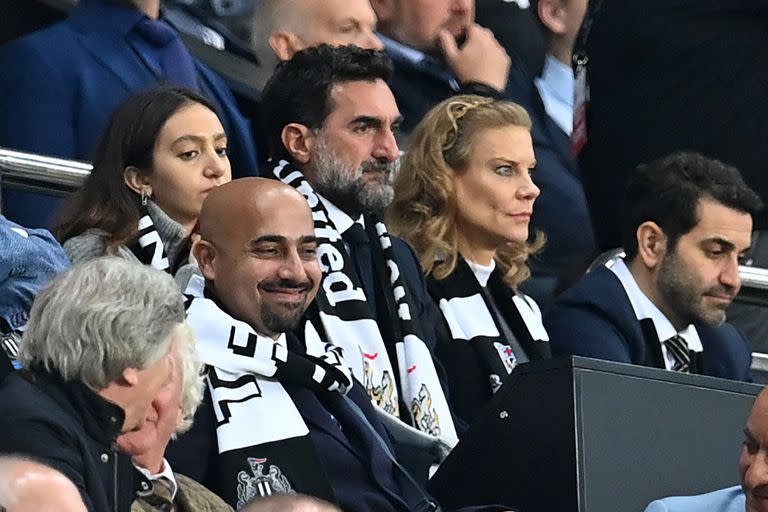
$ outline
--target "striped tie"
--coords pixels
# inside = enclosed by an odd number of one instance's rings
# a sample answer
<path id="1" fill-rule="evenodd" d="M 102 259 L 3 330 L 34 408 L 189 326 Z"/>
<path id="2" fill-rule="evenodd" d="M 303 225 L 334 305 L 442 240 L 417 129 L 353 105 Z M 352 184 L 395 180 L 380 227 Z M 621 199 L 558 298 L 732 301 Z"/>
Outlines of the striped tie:
<path id="1" fill-rule="evenodd" d="M 690 365 L 691 359 L 690 354 L 686 340 L 678 334 L 664 341 L 667 348 L 673 355 L 676 362 L 672 369 L 674 371 L 685 373 L 690 373 Z"/>

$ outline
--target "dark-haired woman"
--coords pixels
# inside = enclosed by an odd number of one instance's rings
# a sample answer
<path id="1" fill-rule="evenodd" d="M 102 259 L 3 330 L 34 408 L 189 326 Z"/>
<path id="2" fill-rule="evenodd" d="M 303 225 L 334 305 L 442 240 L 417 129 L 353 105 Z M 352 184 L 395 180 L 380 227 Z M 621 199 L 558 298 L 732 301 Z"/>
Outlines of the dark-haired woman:
<path id="1" fill-rule="evenodd" d="M 211 189 L 231 180 L 231 169 L 227 154 L 227 137 L 213 106 L 204 98 L 190 91 L 171 87 L 148 90 L 129 98 L 114 113 L 98 147 L 93 169 L 83 186 L 72 198 L 55 230 L 73 264 L 105 255 L 114 255 L 144 263 L 173 274 L 188 261 L 191 234 L 195 226 L 205 197 Z"/>

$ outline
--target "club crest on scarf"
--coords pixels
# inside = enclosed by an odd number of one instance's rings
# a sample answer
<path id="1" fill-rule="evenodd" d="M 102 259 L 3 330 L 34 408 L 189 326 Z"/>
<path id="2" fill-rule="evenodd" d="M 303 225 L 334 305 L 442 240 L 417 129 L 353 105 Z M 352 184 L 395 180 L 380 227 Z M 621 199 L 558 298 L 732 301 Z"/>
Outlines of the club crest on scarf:
<path id="1" fill-rule="evenodd" d="M 398 415 L 397 393 L 391 374 L 388 370 L 383 370 L 381 380 L 376 384 L 373 368 L 368 360 L 374 360 L 378 357 L 378 353 L 374 354 L 366 354 L 361 352 L 363 368 L 363 384 L 368 394 L 377 406 L 378 406 L 388 413 Z"/>
<path id="2" fill-rule="evenodd" d="M 416 426 L 420 430 L 436 437 L 441 435 L 440 418 L 437 412 L 432 405 L 432 396 L 426 384 L 422 384 L 417 397 L 412 400 L 411 405 L 411 410 Z"/>
<path id="3" fill-rule="evenodd" d="M 503 343 L 497 342 L 493 342 L 493 345 L 496 349 L 508 373 L 512 372 L 516 365 L 517 360 L 515 355 L 512 349 L 509 345 Z"/>
<path id="4" fill-rule="evenodd" d="M 238 498 L 237 509 L 241 508 L 251 501 L 256 498 L 269 496 L 275 494 L 296 494 L 287 478 L 279 467 L 273 464 L 267 465 L 267 458 L 262 458 L 248 457 L 247 460 L 250 470 L 250 474 L 245 471 L 239 471 L 237 478 L 237 494 Z"/>

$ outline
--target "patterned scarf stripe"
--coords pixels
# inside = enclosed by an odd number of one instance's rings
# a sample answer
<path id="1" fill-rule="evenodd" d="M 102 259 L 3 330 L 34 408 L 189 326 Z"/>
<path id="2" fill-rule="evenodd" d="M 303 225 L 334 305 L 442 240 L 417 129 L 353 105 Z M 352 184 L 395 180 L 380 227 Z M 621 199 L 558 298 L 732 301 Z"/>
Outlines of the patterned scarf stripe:
<path id="1" fill-rule="evenodd" d="M 428 282 L 431 295 L 437 302 L 448 327 L 454 343 L 468 343 L 473 349 L 487 374 L 492 393 L 496 392 L 507 374 L 513 370 L 517 362 L 517 358 L 512 349 L 510 341 L 500 331 L 493 307 L 489 304 L 481 286 L 474 274 L 464 259 L 459 258 L 456 268 L 452 274 L 439 281 L 430 276 Z M 510 290 L 509 304 L 501 308 L 509 313 L 504 320 L 520 345 L 525 345 L 527 339 L 536 342 L 548 342 L 549 338 L 541 322 L 541 315 L 535 302 L 528 297 Z M 488 286 L 506 287 L 502 280 L 500 271 L 496 268 L 489 278 Z M 518 324 L 526 332 L 514 328 Z"/>
<path id="2" fill-rule="evenodd" d="M 296 189 L 307 199 L 315 222 L 315 234 L 320 242 L 318 251 L 324 278 L 321 292 L 318 296 L 317 301 L 324 330 L 335 345 L 342 347 L 354 374 L 364 384 L 373 403 L 394 416 L 399 416 L 398 389 L 409 408 L 415 427 L 432 435 L 452 440 L 457 438 L 451 414 L 429 351 L 411 314 L 405 282 L 397 264 L 392 242 L 383 223 L 376 221 L 375 228 L 389 274 L 389 283 L 383 283 L 385 288 L 390 287 L 396 310 L 396 317 L 391 320 L 398 323 L 402 338 L 394 340 L 397 356 L 399 383 L 393 383 L 394 370 L 383 339 L 341 235 L 332 222 L 324 205 L 302 174 L 285 161 L 280 161 L 273 171 L 277 178 Z M 361 354 L 357 361 L 352 354 Z"/>
<path id="3" fill-rule="evenodd" d="M 170 265 L 162 239 L 155 226 L 146 206 L 141 206 L 141 215 L 138 225 L 138 241 L 129 248 L 141 262 L 152 267 L 166 272 L 170 272 Z"/>

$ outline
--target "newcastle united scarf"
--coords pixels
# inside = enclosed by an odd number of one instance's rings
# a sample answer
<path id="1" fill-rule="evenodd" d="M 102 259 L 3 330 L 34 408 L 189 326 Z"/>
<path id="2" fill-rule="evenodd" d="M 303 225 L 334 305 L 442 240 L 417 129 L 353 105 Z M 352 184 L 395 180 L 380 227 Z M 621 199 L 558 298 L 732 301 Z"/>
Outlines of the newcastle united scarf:
<path id="1" fill-rule="evenodd" d="M 307 200 L 312 211 L 316 235 L 319 243 L 318 252 L 324 279 L 316 300 L 317 313 L 312 320 L 320 323 L 314 327 L 326 335 L 330 342 L 343 349 L 345 358 L 357 380 L 363 383 L 374 404 L 395 416 L 411 418 L 412 425 L 423 432 L 451 441 L 457 438 L 450 411 L 433 363 L 432 356 L 421 335 L 417 319 L 412 317 L 407 288 L 398 266 L 390 238 L 383 223 L 369 219 L 378 240 L 372 240 L 372 251 L 383 260 L 389 275 L 377 275 L 387 296 L 380 298 L 388 302 L 394 334 L 393 340 L 384 340 L 344 242 L 321 200 L 302 173 L 285 161 L 281 161 L 273 170 L 276 177 L 299 191 Z M 408 407 L 407 414 L 400 414 L 399 405 L 401 399 Z M 388 353 L 387 346 L 396 348 Z"/>
<path id="2" fill-rule="evenodd" d="M 178 260 L 187 255 L 190 245 L 183 227 L 170 218 L 156 205 L 151 201 L 145 206 L 141 206 L 137 237 L 136 241 L 128 247 L 141 263 L 166 272 L 173 274 L 178 266 L 169 257 Z"/>
<path id="3" fill-rule="evenodd" d="M 187 288 L 187 321 L 196 333 L 198 355 L 207 367 L 206 380 L 216 418 L 216 433 L 219 454 L 215 489 L 228 503 L 236 503 L 238 509 L 253 499 L 275 493 L 292 493 L 298 491 L 334 501 L 333 493 L 322 469 L 309 436 L 309 430 L 283 384 L 291 384 L 317 391 L 332 391 L 346 393 L 353 383 L 339 348 L 322 342 L 316 334 L 312 335 L 310 326 L 305 340 L 307 353 L 301 354 L 288 349 L 285 334 L 275 340 L 259 335 L 246 323 L 236 320 L 220 308 L 214 300 L 204 297 L 204 282 L 202 277 L 194 275 Z"/>
<path id="4" fill-rule="evenodd" d="M 486 288 L 482 287 L 466 261 L 459 257 L 455 271 L 440 281 L 429 275 L 427 280 L 430 293 L 438 305 L 448 326 L 454 344 L 466 344 L 486 373 L 485 385 L 490 385 L 490 390 L 495 393 L 506 375 L 512 371 L 520 356 L 515 353 L 515 346 L 524 351 L 528 360 L 549 357 L 548 335 L 542 324 L 539 308 L 532 299 L 509 288 L 503 281 L 503 274 L 497 267 L 492 271 Z M 465 379 L 462 385 L 467 386 L 478 385 Z M 458 359 L 463 357 L 459 351 L 452 351 Z M 459 361 L 454 364 L 460 368 L 467 361 Z M 511 335 L 515 340 L 506 339 Z M 449 367 L 451 362 L 445 361 Z"/>

